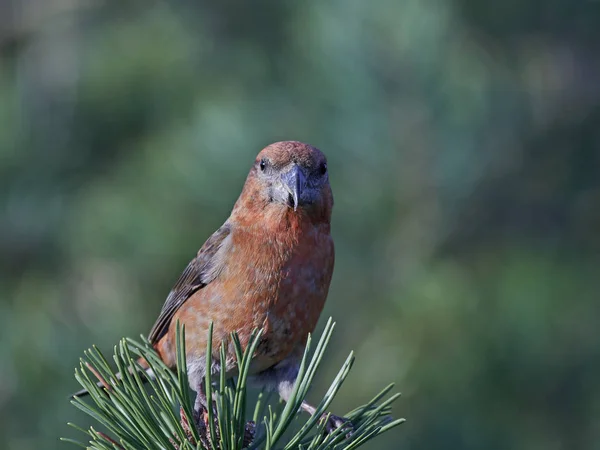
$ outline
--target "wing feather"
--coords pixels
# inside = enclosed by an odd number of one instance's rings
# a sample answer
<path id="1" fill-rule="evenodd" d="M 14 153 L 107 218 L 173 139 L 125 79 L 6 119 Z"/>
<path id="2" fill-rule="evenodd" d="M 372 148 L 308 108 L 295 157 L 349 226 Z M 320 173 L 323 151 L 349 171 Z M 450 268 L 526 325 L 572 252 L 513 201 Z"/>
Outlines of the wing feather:
<path id="1" fill-rule="evenodd" d="M 216 278 L 220 270 L 222 259 L 217 257 L 218 252 L 228 241 L 225 239 L 230 235 L 231 229 L 227 221 L 206 241 L 199 251 L 196 257 L 188 264 L 170 292 L 162 308 L 158 318 L 150 331 L 148 339 L 153 344 L 157 343 L 166 333 L 173 318 L 178 309 L 183 305 L 188 298 L 197 291 L 207 285 Z"/>

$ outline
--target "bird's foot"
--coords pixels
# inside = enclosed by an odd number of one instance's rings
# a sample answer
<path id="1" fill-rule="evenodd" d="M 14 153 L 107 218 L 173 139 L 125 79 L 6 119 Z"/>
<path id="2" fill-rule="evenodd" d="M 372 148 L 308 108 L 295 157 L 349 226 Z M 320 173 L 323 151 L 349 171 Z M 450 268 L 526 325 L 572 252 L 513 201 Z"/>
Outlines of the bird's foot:
<path id="1" fill-rule="evenodd" d="M 327 420 L 325 427 L 325 431 L 328 435 L 338 429 L 343 428 L 346 432 L 346 437 L 350 437 L 354 431 L 354 427 L 352 423 L 349 419 L 331 414 L 324 413 L 321 417 L 321 421 Z"/>
<path id="2" fill-rule="evenodd" d="M 194 422 L 197 428 L 201 429 L 206 427 L 206 422 L 205 418 L 206 414 L 206 410 L 203 406 L 198 409 L 194 408 L 193 414 Z"/>
<path id="3" fill-rule="evenodd" d="M 208 422 L 208 412 L 203 406 L 198 409 L 194 409 L 194 420 L 196 428 L 198 432 L 199 438 L 204 448 L 210 448 L 209 443 L 209 433 L 210 428 Z"/>
<path id="4" fill-rule="evenodd" d="M 197 402 L 194 407 L 194 419 L 197 427 L 203 427 L 208 428 L 209 424 L 209 416 L 207 407 L 202 403 Z M 213 418 L 216 422 L 218 415 L 216 406 L 216 402 L 213 401 L 212 408 Z"/>
<path id="5" fill-rule="evenodd" d="M 202 407 L 199 411 L 194 411 L 194 419 L 203 448 L 211 448 L 210 441 L 210 430 L 209 417 L 206 408 Z M 254 421 L 249 421 L 245 424 L 243 443 L 242 449 L 248 448 L 253 443 L 256 432 L 256 425 Z M 189 425 L 183 414 L 182 416 L 182 424 L 189 441 L 196 446 L 196 444 L 189 429 Z M 214 418 L 215 424 L 215 438 L 212 442 L 218 442 L 219 436 L 218 420 L 215 412 Z"/>

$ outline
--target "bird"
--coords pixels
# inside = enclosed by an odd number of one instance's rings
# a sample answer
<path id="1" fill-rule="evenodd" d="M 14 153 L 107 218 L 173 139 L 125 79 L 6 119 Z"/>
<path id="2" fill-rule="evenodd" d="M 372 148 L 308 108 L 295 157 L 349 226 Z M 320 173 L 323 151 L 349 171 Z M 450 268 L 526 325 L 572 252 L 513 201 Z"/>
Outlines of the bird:
<path id="1" fill-rule="evenodd" d="M 333 273 L 335 257 L 334 244 L 331 234 L 331 218 L 334 201 L 329 179 L 327 159 L 319 149 L 298 141 L 283 141 L 271 144 L 260 151 L 251 167 L 239 197 L 226 221 L 208 239 L 183 271 L 168 295 L 156 321 L 150 331 L 148 340 L 165 364 L 172 369 L 176 367 L 176 331 L 178 322 L 184 325 L 187 369 L 190 388 L 196 392 L 194 410 L 196 414 L 207 409 L 205 378 L 207 357 L 217 361 L 221 342 L 227 343 L 232 333 L 237 333 L 243 348 L 247 346 L 255 329 L 263 330 L 250 366 L 252 383 L 277 392 L 286 403 L 291 396 L 308 336 L 315 329 L 327 297 Z M 330 414 L 325 428 L 330 431 L 349 424 L 348 419 Z M 233 346 L 227 346 L 227 376 L 235 376 Z M 207 355 L 208 330 L 212 322 L 213 329 L 212 355 Z M 301 408 L 312 415 L 317 409 L 304 401 Z"/>

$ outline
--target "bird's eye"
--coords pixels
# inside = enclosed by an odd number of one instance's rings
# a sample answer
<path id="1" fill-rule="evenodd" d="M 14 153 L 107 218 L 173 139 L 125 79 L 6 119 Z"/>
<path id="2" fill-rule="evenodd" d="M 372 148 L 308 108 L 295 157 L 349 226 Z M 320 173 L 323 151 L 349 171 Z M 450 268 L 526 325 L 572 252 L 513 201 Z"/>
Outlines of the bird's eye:
<path id="1" fill-rule="evenodd" d="M 260 169 L 263 173 L 267 166 L 267 161 L 266 159 L 262 159 L 259 164 Z"/>
<path id="2" fill-rule="evenodd" d="M 320 166 L 319 168 L 321 175 L 325 175 L 325 174 L 327 171 L 327 165 L 324 161 Z"/>

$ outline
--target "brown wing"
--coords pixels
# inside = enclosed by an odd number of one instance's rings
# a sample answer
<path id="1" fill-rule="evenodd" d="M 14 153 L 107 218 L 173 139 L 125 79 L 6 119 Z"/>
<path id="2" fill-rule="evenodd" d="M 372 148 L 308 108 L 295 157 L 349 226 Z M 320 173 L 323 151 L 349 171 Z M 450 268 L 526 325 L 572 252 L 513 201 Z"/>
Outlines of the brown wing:
<path id="1" fill-rule="evenodd" d="M 217 252 L 222 246 L 226 237 L 230 234 L 230 227 L 227 222 L 206 241 L 199 251 L 196 257 L 187 266 L 179 278 L 169 294 L 163 306 L 159 316 L 151 330 L 148 338 L 151 344 L 155 344 L 165 335 L 176 312 L 181 306 L 193 293 L 202 288 L 214 280 L 220 270 L 221 261 L 215 256 Z"/>

